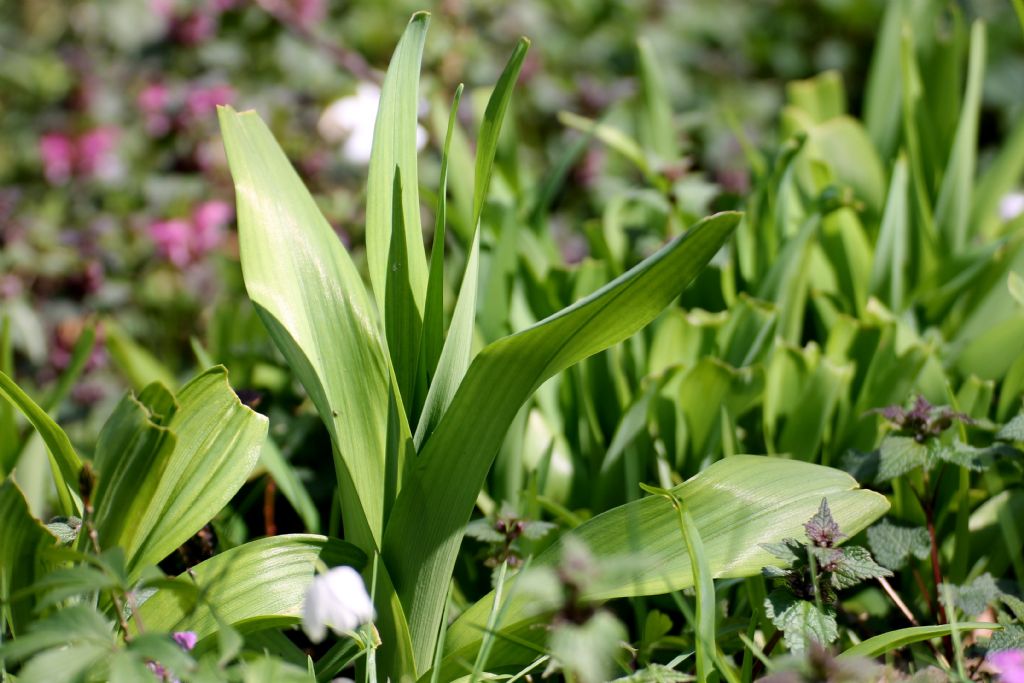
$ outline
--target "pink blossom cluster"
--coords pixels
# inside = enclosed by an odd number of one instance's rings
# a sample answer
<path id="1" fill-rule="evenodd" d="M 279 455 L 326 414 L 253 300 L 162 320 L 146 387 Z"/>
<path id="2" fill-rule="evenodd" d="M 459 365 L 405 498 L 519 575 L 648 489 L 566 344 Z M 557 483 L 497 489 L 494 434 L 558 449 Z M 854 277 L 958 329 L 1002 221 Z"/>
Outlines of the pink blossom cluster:
<path id="1" fill-rule="evenodd" d="M 224 229 L 233 217 L 233 208 L 226 202 L 215 199 L 197 204 L 189 218 L 174 218 L 155 221 L 149 224 L 148 232 L 161 256 L 178 268 L 184 268 L 198 261 L 205 255 L 219 246 L 223 239 Z"/>
<path id="2" fill-rule="evenodd" d="M 990 653 L 987 658 L 989 662 L 997 671 L 999 675 L 997 680 L 1001 683 L 1024 683 L 1024 650 L 1018 649 L 1012 649 Z"/>
<path id="3" fill-rule="evenodd" d="M 117 168 L 116 146 L 119 135 L 119 130 L 112 126 L 95 127 L 77 136 L 62 132 L 53 132 L 42 135 L 39 141 L 39 152 L 47 182 L 55 185 L 64 184 L 74 176 L 106 178 Z"/>
<path id="4" fill-rule="evenodd" d="M 212 115 L 218 105 L 231 104 L 236 96 L 231 86 L 224 84 L 201 85 L 189 87 L 183 96 L 175 97 L 170 87 L 160 82 L 155 82 L 145 86 L 138 94 L 136 102 L 143 116 L 147 132 L 151 135 L 157 137 L 167 134 L 176 122 L 181 128 Z"/>

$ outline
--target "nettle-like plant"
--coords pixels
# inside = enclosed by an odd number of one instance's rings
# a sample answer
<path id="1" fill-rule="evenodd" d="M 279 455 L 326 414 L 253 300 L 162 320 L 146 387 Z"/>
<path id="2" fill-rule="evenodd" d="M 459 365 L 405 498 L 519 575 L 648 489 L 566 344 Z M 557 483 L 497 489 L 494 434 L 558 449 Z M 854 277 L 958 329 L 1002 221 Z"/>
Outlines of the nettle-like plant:
<path id="1" fill-rule="evenodd" d="M 42 435 L 50 454 L 61 516 L 49 530 L 32 516 L 14 481 L 6 478 L 0 490 L 5 532 L 0 538 L 0 589 L 6 630 L 15 637 L 0 654 L 22 670 L 25 681 L 63 664 L 101 677 L 123 659 L 125 670 L 158 663 L 180 678 L 238 676 L 236 656 L 268 651 L 293 664 L 307 663 L 308 677 L 328 678 L 360 658 L 367 680 L 451 680 L 470 672 L 522 669 L 545 651 L 547 613 L 532 609 L 506 571 L 519 550 L 505 529 L 496 591 L 466 609 L 450 626 L 445 618 L 457 555 L 478 497 L 508 429 L 526 401 L 545 381 L 573 365 L 632 336 L 670 306 L 730 237 L 741 216 L 727 211 L 702 219 L 631 269 L 564 310 L 476 350 L 483 227 L 496 210 L 487 197 L 500 131 L 529 42 L 520 41 L 487 102 L 478 133 L 465 267 L 447 331 L 444 300 L 448 160 L 461 90 L 456 91 L 443 148 L 433 244 L 429 260 L 422 239 L 416 143 L 419 69 L 429 15 L 414 15 L 397 48 L 382 88 L 369 171 L 365 235 L 371 294 L 346 250 L 257 114 L 221 108 L 220 123 L 236 189 L 242 270 L 249 296 L 273 340 L 314 404 L 330 435 L 345 540 L 316 535 L 277 536 L 252 541 L 203 561 L 172 581 L 150 569 L 204 525 L 241 487 L 265 439 L 267 420 L 237 401 L 219 368 L 203 373 L 176 396 L 158 384 L 124 400 L 107 425 L 91 465 L 85 467 L 62 430 L 4 374 L 0 388 Z M 884 496 L 861 490 L 847 473 L 796 460 L 737 455 L 715 462 L 685 482 L 654 495 L 601 512 L 527 561 L 534 568 L 558 567 L 568 543 L 583 542 L 596 562 L 630 555 L 632 570 L 574 589 L 573 605 L 696 588 L 701 595 L 699 672 L 733 678 L 732 665 L 714 648 L 714 578 L 755 576 L 775 559 L 761 546 L 796 535 L 824 497 L 841 528 L 854 535 L 889 509 Z M 377 620 L 356 639 L 343 638 L 318 661 L 307 660 L 279 631 L 298 623 L 308 589 L 318 569 L 345 564 L 361 571 L 373 595 Z M 64 531 L 75 546 L 54 552 L 55 531 Z"/>

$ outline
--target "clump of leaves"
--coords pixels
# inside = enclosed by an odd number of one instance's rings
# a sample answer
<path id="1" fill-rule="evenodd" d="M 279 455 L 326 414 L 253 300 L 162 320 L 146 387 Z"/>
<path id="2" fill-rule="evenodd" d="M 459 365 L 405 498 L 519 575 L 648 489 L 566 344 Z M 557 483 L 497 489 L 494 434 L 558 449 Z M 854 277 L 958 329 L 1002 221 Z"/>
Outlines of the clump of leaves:
<path id="1" fill-rule="evenodd" d="M 906 408 L 900 405 L 892 405 L 877 409 L 873 412 L 880 414 L 901 434 L 912 438 L 918 443 L 925 443 L 929 438 L 938 436 L 951 427 L 955 421 L 971 423 L 971 418 L 963 413 L 957 412 L 945 406 L 933 406 L 923 395 L 918 395 L 910 409 Z"/>
<path id="2" fill-rule="evenodd" d="M 918 394 L 910 408 L 897 404 L 873 410 L 889 422 L 891 430 L 882 440 L 878 448 L 870 453 L 852 454 L 846 459 L 845 468 L 861 481 L 885 482 L 918 469 L 927 472 L 943 462 L 978 471 L 987 469 L 996 453 L 1018 452 L 1009 445 L 1001 431 L 992 445 L 979 447 L 966 443 L 956 436 L 950 437 L 946 432 L 957 423 L 982 426 L 971 418 L 946 406 L 936 406 Z"/>
<path id="3" fill-rule="evenodd" d="M 523 516 L 510 503 L 504 502 L 495 518 L 482 518 L 471 521 L 466 527 L 466 535 L 489 545 L 489 549 L 485 563 L 488 567 L 495 568 L 507 562 L 510 568 L 516 568 L 522 565 L 523 555 L 520 543 L 521 539 L 538 540 L 555 528 L 553 523 L 536 520 L 531 520 Z"/>
<path id="4" fill-rule="evenodd" d="M 840 548 L 836 546 L 845 536 L 832 516 L 827 500 L 823 499 L 817 513 L 804 525 L 807 541 L 788 538 L 779 543 L 761 545 L 771 554 L 787 563 L 788 568 L 767 567 L 762 570 L 766 577 L 776 580 L 777 586 L 767 597 L 765 603 L 766 614 L 783 634 L 787 646 L 794 651 L 803 650 L 810 641 L 825 645 L 838 639 L 835 605 L 838 590 L 852 587 L 866 579 L 891 576 L 892 572 L 875 562 L 866 548 L 855 546 Z"/>

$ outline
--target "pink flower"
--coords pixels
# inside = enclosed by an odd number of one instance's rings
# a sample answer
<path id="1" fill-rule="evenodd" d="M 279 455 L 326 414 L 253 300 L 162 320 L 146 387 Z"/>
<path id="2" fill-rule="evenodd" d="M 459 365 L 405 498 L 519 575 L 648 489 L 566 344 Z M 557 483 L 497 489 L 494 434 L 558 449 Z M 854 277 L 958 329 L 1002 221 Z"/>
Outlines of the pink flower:
<path id="1" fill-rule="evenodd" d="M 77 142 L 77 169 L 87 176 L 108 177 L 116 164 L 116 159 L 113 154 L 118 136 L 118 129 L 111 127 L 99 127 L 91 130 L 80 136 Z"/>
<path id="2" fill-rule="evenodd" d="M 201 203 L 194 209 L 192 217 L 193 233 L 192 250 L 198 256 L 215 249 L 221 242 L 223 238 L 223 230 L 233 216 L 233 210 L 229 203 L 219 200 L 212 200 Z"/>
<path id="3" fill-rule="evenodd" d="M 191 260 L 191 252 L 190 248 L 192 227 L 185 219 L 171 219 L 170 220 L 156 221 L 150 224 L 148 230 L 150 236 L 156 244 L 157 250 L 163 257 L 179 268 L 187 266 Z"/>
<path id="4" fill-rule="evenodd" d="M 45 176 L 49 183 L 56 185 L 64 183 L 70 178 L 74 166 L 75 150 L 75 143 L 69 136 L 62 133 L 52 133 L 41 136 L 39 143 L 39 151 L 43 163 Z"/>
<path id="5" fill-rule="evenodd" d="M 290 2 L 294 16 L 298 23 L 304 26 L 312 26 L 324 20 L 327 14 L 327 5 L 325 0 L 292 0 Z"/>
<path id="6" fill-rule="evenodd" d="M 1018 649 L 1012 650 L 1004 650 L 991 653 L 987 657 L 989 661 L 998 671 L 1000 675 L 998 680 L 1002 683 L 1024 683 L 1024 650 Z"/>
<path id="7" fill-rule="evenodd" d="M 187 651 L 191 651 L 195 647 L 197 640 L 197 634 L 191 631 L 173 632 L 173 638 L 177 644 Z"/>
<path id="8" fill-rule="evenodd" d="M 173 34 L 178 41 L 187 45 L 198 45 L 215 36 L 218 28 L 218 20 L 215 15 L 202 11 L 196 11 L 178 20 L 174 25 Z"/>
<path id="9" fill-rule="evenodd" d="M 144 87 L 137 97 L 137 104 L 142 113 L 145 120 L 145 127 L 150 134 L 156 136 L 162 135 L 168 132 L 170 128 L 170 119 L 166 112 L 169 101 L 169 89 L 161 83 L 153 83 Z"/>
<path id="10" fill-rule="evenodd" d="M 112 127 L 99 127 L 86 132 L 76 139 L 64 133 L 50 133 L 42 136 L 38 145 L 47 181 L 54 185 L 66 183 L 74 174 L 103 178 L 109 178 L 117 172 L 118 162 L 115 152 L 118 130 Z"/>
<path id="11" fill-rule="evenodd" d="M 149 234 L 155 243 L 159 254 L 178 268 L 183 268 L 198 261 L 205 255 L 219 246 L 223 239 L 224 229 L 231 219 L 233 214 L 232 206 L 222 200 L 209 200 L 196 206 L 190 219 L 172 219 L 156 221 L 149 225 Z"/>
<path id="12" fill-rule="evenodd" d="M 1000 683 L 1024 683 L 1024 650 L 1000 650 L 997 652 L 990 652 L 988 655 L 988 662 L 999 671 L 999 679 Z"/>
<path id="13" fill-rule="evenodd" d="M 186 95 L 185 109 L 188 116 L 193 119 L 203 118 L 213 113 L 217 105 L 230 104 L 234 99 L 234 90 L 228 85 L 221 84 L 210 86 L 201 86 L 194 89 Z"/>

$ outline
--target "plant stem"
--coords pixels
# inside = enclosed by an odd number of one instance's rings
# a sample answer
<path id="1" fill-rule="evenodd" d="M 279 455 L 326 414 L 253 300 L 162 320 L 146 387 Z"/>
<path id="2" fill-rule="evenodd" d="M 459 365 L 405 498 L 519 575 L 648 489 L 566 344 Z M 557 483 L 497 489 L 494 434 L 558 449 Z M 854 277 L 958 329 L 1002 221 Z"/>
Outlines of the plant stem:
<path id="1" fill-rule="evenodd" d="M 770 656 L 771 652 L 781 639 L 783 634 L 782 630 L 776 630 L 761 651 L 766 658 Z M 754 665 L 752 675 L 752 679 L 757 679 L 764 670 L 764 666 L 763 661 L 759 659 Z"/>

